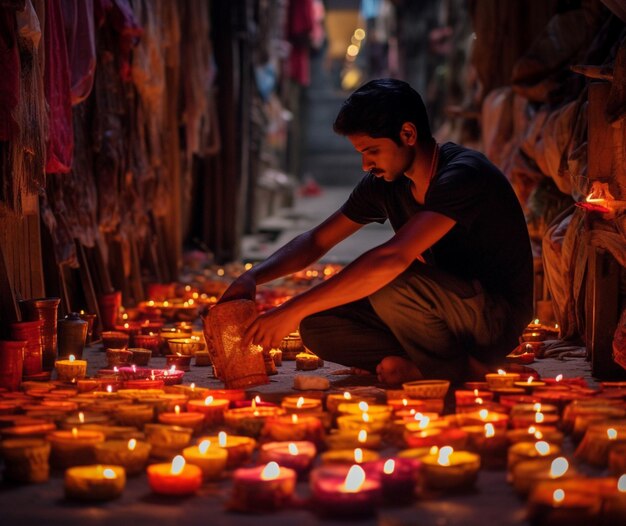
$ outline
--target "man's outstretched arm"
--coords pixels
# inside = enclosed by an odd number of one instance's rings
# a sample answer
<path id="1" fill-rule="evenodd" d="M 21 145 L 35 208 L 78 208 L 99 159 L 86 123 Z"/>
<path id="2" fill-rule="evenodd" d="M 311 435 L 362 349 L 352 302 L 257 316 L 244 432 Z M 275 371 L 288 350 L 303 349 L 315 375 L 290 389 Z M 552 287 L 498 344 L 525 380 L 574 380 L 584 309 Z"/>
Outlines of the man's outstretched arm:
<path id="1" fill-rule="evenodd" d="M 245 337 L 248 342 L 259 344 L 267 348 L 277 345 L 287 333 L 297 327 L 301 319 L 309 315 L 368 296 L 383 287 L 405 270 L 424 252 L 454 227 L 455 221 L 441 214 L 434 212 L 422 212 L 417 214 L 400 229 L 391 240 L 366 252 L 344 268 L 341 272 L 303 293 L 289 300 L 282 305 L 258 317 L 248 329 Z"/>

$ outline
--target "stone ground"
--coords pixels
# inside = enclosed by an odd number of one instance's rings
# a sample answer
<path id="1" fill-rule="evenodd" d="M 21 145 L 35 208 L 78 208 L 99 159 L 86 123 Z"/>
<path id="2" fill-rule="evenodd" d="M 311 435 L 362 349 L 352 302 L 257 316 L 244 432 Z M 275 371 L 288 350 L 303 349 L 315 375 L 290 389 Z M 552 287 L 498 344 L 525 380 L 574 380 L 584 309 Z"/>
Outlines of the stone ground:
<path id="1" fill-rule="evenodd" d="M 299 503 L 292 508 L 266 516 L 248 515 L 226 511 L 226 507 L 230 494 L 231 485 L 228 480 L 204 485 L 197 495 L 186 498 L 166 498 L 152 494 L 144 475 L 128 479 L 125 491 L 119 499 L 99 504 L 78 503 L 65 500 L 63 493 L 63 473 L 53 472 L 49 481 L 43 484 L 24 486 L 0 485 L 0 522 L 2 526 L 46 524 L 46 526 L 86 523 L 93 525 L 125 524 L 142 525 L 182 525 L 208 524 L 213 526 L 258 525 L 269 519 L 275 526 L 297 524 L 304 526 L 343 524 L 347 522 L 319 517 L 305 502 L 309 492 L 307 482 L 299 482 L 297 488 Z M 411 506 L 382 508 L 375 517 L 357 520 L 359 524 L 386 526 L 432 525 L 439 526 L 482 526 L 487 523 L 501 526 L 525 524 L 525 504 L 514 493 L 505 480 L 505 472 L 481 470 L 474 490 L 468 493 L 439 495 L 419 500 Z M 379 388 L 374 377 L 360 377 L 332 374 L 344 368 L 330 362 L 316 371 L 303 373 L 295 370 L 295 362 L 287 361 L 278 369 L 279 373 L 270 377 L 271 383 L 251 389 L 251 394 L 260 394 L 265 400 L 277 400 L 285 394 L 294 394 L 292 387 L 295 374 L 313 374 L 327 377 L 332 382 L 331 391 L 343 391 L 344 387 L 366 386 L 372 389 Z M 572 359 L 563 362 L 547 358 L 532 365 L 541 374 L 547 376 L 563 373 L 566 377 L 579 376 L 589 377 L 587 363 L 581 359 Z M 193 367 L 185 375 L 184 384 L 195 382 L 197 386 L 221 387 L 221 383 L 212 377 L 210 367 Z M 105 354 L 101 345 L 95 344 L 85 350 L 84 356 L 88 360 L 90 376 L 105 365 Z M 149 366 L 157 368 L 165 367 L 165 357 L 154 357 Z M 381 453 L 393 454 L 394 450 L 388 449 Z"/>
<path id="2" fill-rule="evenodd" d="M 290 509 L 263 517 L 230 512 L 226 510 L 231 488 L 229 480 L 204 485 L 198 494 L 187 498 L 164 498 L 151 493 L 145 475 L 129 479 L 123 495 L 117 500 L 99 504 L 67 502 L 63 494 L 63 473 L 53 472 L 48 483 L 26 486 L 0 485 L 0 526 L 45 524 L 49 526 L 85 523 L 92 525 L 126 524 L 141 525 L 182 525 L 208 524 L 214 526 L 257 525 L 268 519 L 276 526 L 297 524 L 304 526 L 340 524 L 346 522 L 320 517 L 307 506 L 308 486 L 306 482 L 298 482 L 297 493 L 300 503 Z M 506 484 L 504 471 L 483 471 L 479 475 L 475 489 L 468 493 L 436 496 L 420 500 L 408 507 L 382 508 L 375 517 L 360 519 L 358 524 L 386 526 L 430 525 L 447 526 L 519 525 L 525 523 L 525 505 Z M 348 188 L 325 188 L 320 196 L 297 199 L 295 206 L 268 219 L 263 226 L 264 233 L 247 238 L 244 243 L 245 260 L 261 260 L 288 240 L 328 215 L 344 201 Z M 375 225 L 364 229 L 328 254 L 324 261 L 343 263 L 388 238 L 391 233 L 386 227 Z M 251 394 L 260 394 L 265 400 L 274 401 L 294 392 L 295 362 L 284 362 L 278 374 L 270 377 L 270 383 L 251 390 Z M 542 376 L 554 376 L 560 373 L 567 377 L 583 376 L 593 384 L 588 363 L 583 358 L 564 361 L 545 359 L 532 364 Z M 324 367 L 308 374 L 323 375 L 331 381 L 331 390 L 343 391 L 345 387 L 363 386 L 382 394 L 374 376 L 359 377 L 335 374 L 345 368 L 327 361 Z M 184 383 L 219 388 L 222 384 L 211 376 L 211 368 L 192 366 L 190 372 L 186 373 Z M 91 376 L 106 363 L 102 345 L 95 344 L 85 350 Z M 156 368 L 165 367 L 165 358 L 155 356 L 150 365 Z M 395 450 L 385 450 L 382 455 L 393 454 Z"/>

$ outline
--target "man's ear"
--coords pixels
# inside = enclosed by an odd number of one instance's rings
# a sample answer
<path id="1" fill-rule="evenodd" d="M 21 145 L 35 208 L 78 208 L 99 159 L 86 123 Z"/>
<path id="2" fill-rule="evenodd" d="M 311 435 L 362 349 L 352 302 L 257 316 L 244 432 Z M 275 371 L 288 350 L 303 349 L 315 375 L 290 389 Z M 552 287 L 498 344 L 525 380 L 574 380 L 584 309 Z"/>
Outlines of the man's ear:
<path id="1" fill-rule="evenodd" d="M 400 136 L 402 141 L 405 145 L 412 146 L 416 144 L 417 140 L 417 130 L 414 124 L 410 122 L 405 122 L 402 126 L 400 132 Z"/>

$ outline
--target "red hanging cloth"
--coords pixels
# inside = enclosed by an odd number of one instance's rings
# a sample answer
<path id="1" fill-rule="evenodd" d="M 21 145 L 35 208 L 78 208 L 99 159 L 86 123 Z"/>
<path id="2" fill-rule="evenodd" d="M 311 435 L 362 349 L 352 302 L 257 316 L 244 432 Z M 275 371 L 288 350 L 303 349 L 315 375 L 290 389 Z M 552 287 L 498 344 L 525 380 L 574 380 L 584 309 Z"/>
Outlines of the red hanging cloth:
<path id="1" fill-rule="evenodd" d="M 74 141 L 72 124 L 70 72 L 66 43 L 65 30 L 59 0 L 46 0 L 46 7 L 44 37 L 45 57 L 44 86 L 46 99 L 49 107 L 49 124 L 46 159 L 46 173 L 66 173 L 70 171 L 72 160 Z"/>

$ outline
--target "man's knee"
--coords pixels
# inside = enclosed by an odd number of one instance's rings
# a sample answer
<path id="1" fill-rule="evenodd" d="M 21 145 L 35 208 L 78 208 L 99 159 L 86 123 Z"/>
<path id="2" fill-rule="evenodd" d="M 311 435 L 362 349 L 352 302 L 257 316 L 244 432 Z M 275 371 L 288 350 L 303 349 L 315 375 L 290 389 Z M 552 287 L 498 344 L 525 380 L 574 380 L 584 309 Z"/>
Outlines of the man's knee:
<path id="1" fill-rule="evenodd" d="M 368 297 L 371 305 L 378 316 L 388 325 L 392 325 L 399 320 L 399 311 L 410 313 L 411 318 L 415 320 L 419 318 L 419 313 L 423 312 L 431 315 L 435 309 L 435 303 L 431 300 L 432 292 L 427 286 L 421 287 L 421 280 L 419 276 L 412 276 L 408 273 L 403 273 L 392 281 Z"/>

